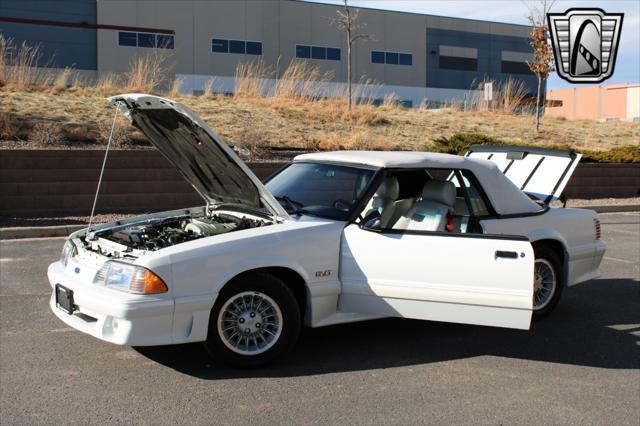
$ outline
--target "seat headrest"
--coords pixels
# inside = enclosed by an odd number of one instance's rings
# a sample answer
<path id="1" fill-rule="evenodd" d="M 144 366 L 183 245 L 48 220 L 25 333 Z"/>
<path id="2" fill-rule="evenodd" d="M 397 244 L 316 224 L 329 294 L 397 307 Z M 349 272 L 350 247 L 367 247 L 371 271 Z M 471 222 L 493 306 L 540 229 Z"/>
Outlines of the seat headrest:
<path id="1" fill-rule="evenodd" d="M 375 194 L 376 197 L 386 198 L 394 200 L 398 199 L 399 193 L 399 185 L 397 177 L 387 177 L 385 180 L 377 190 Z"/>
<path id="2" fill-rule="evenodd" d="M 437 202 L 445 205 L 449 207 L 454 207 L 456 200 L 456 191 L 455 186 L 452 182 L 437 180 L 428 180 L 423 187 L 422 195 L 422 199 Z"/>

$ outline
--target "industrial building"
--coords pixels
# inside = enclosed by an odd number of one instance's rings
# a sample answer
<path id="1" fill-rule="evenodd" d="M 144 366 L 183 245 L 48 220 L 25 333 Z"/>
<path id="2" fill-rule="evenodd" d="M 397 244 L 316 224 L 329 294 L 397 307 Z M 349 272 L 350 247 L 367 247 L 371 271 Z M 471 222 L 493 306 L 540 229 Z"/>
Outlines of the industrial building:
<path id="1" fill-rule="evenodd" d="M 640 84 L 615 84 L 595 86 L 576 87 L 548 90 L 547 95 L 548 105 L 546 109 L 546 115 L 556 117 L 563 117 L 567 119 L 581 119 L 603 121 L 629 121 L 640 122 Z"/>
<path id="2" fill-rule="evenodd" d="M 274 78 L 278 77 L 290 62 L 296 58 L 308 60 L 323 70 L 333 72 L 333 85 L 343 85 L 347 78 L 346 36 L 331 20 L 340 6 L 291 0 L 4 0 L 0 4 L 0 32 L 18 43 L 40 44 L 45 58 L 54 57 L 47 65 L 57 68 L 72 67 L 94 77 L 107 73 L 127 71 L 132 57 L 154 51 L 168 53 L 175 77 L 183 80 L 183 90 L 197 94 L 203 90 L 208 81 L 215 77 L 213 91 L 233 92 L 236 68 L 240 63 L 261 60 L 274 71 Z M 426 99 L 432 102 L 445 102 L 462 99 L 484 79 L 503 81 L 510 77 L 524 82 L 529 93 L 536 93 L 536 80 L 525 62 L 532 57 L 529 42 L 530 27 L 518 25 L 364 8 L 360 8 L 359 23 L 364 25 L 363 32 L 372 37 L 353 44 L 353 80 L 370 79 L 381 85 L 376 96 L 394 92 L 402 101 L 417 106 Z"/>

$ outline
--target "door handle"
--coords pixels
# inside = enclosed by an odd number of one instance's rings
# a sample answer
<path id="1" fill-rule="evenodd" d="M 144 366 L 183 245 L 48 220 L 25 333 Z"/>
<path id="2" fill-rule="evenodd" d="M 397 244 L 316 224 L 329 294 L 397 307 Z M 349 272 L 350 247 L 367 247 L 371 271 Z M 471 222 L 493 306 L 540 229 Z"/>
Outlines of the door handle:
<path id="1" fill-rule="evenodd" d="M 499 250 L 495 252 L 495 258 L 502 258 L 517 259 L 518 257 L 518 253 L 514 251 L 501 251 Z"/>

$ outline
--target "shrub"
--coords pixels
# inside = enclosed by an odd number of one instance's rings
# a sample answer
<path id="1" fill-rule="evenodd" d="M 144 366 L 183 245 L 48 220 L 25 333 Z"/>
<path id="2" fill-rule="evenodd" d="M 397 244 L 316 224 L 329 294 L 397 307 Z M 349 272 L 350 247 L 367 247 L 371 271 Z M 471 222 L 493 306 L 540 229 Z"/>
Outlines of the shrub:
<path id="1" fill-rule="evenodd" d="M 478 133 L 469 133 L 459 132 L 450 137 L 442 137 L 434 140 L 432 145 L 425 146 L 425 150 L 428 151 L 460 155 L 465 154 L 472 145 L 509 145 L 509 143 L 494 137 Z M 582 162 L 597 163 L 640 163 L 640 146 L 626 146 L 622 147 L 617 147 L 606 151 L 584 150 L 576 151 L 583 154 Z M 574 151 L 569 145 L 536 144 L 535 147 L 540 148 L 561 149 L 559 150 Z"/>
<path id="2" fill-rule="evenodd" d="M 18 139 L 19 130 L 15 124 L 13 118 L 11 114 L 7 112 L 0 112 L 0 139 Z"/>
<path id="3" fill-rule="evenodd" d="M 450 154 L 463 155 L 473 145 L 479 145 L 483 144 L 494 145 L 505 145 L 506 143 L 499 139 L 494 137 L 478 133 L 471 133 L 459 132 L 448 138 L 442 137 L 434 140 L 432 145 L 427 147 L 427 151 L 437 152 Z"/>
<path id="4" fill-rule="evenodd" d="M 130 144 L 129 133 L 130 126 L 122 116 L 118 115 L 112 134 L 113 120 L 107 120 L 99 122 L 97 126 L 97 131 L 98 135 L 97 140 L 103 144 L 107 144 L 111 135 L 112 146 L 119 147 L 124 147 Z"/>
<path id="5" fill-rule="evenodd" d="M 64 136 L 62 126 L 58 123 L 46 121 L 40 121 L 33 126 L 29 135 L 29 140 L 39 145 L 49 146 L 50 145 L 60 145 L 64 140 Z"/>
<path id="6" fill-rule="evenodd" d="M 593 163 L 640 163 L 640 146 L 625 146 L 623 147 L 619 147 L 613 148 L 607 151 L 594 151 L 590 150 L 582 152 L 583 153 L 583 157 L 582 161 Z"/>
<path id="7" fill-rule="evenodd" d="M 235 147 L 242 149 L 247 150 L 251 159 L 265 158 L 269 152 L 269 142 L 268 138 L 262 130 L 247 126 L 241 133 Z"/>

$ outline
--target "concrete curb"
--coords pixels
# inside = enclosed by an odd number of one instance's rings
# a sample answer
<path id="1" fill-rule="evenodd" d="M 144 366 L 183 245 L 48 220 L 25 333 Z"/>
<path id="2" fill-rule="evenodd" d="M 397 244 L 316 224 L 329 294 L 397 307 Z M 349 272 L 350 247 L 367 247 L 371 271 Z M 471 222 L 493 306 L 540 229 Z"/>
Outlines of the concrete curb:
<path id="1" fill-rule="evenodd" d="M 79 225 L 46 226 L 38 227 L 20 227 L 0 228 L 0 240 L 34 238 L 65 237 L 74 232 L 87 227 L 86 223 Z M 593 210 L 599 213 L 634 212 L 640 212 L 640 204 L 635 205 L 615 205 L 593 206 L 584 206 L 578 208 Z"/>
<path id="2" fill-rule="evenodd" d="M 0 228 L 0 240 L 15 239 L 36 238 L 59 237 L 65 237 L 76 231 L 87 227 L 86 223 L 81 225 L 44 226 L 40 227 L 20 227 Z"/>

